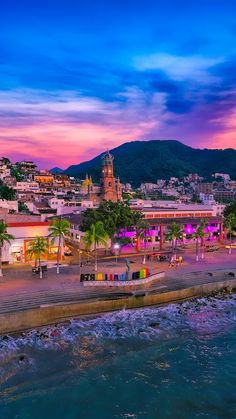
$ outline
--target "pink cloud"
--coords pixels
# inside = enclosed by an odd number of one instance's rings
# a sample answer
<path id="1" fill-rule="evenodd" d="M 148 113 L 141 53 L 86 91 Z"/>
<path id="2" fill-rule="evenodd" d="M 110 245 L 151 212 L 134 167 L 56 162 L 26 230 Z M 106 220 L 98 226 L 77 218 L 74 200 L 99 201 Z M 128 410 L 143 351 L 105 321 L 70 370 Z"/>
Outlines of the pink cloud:
<path id="1" fill-rule="evenodd" d="M 65 168 L 71 164 L 75 164 L 89 159 L 102 152 L 107 148 L 112 148 L 128 141 L 138 140 L 165 139 L 177 139 L 189 145 L 201 147 L 217 147 L 221 148 L 235 147 L 236 119 L 236 113 L 232 111 L 229 115 L 216 118 L 210 106 L 196 108 L 187 114 L 176 115 L 167 111 L 166 102 L 166 95 L 162 93 L 155 93 L 150 97 L 144 92 L 134 87 L 130 88 L 119 94 L 117 102 L 107 102 L 94 98 L 86 98 L 72 92 L 59 92 L 52 95 L 39 91 L 15 91 L 4 93 L 0 91 L 0 144 L 1 154 L 8 156 L 14 160 L 19 160 L 25 158 L 34 160 L 42 167 L 50 168 L 56 165 Z"/>
<path id="2" fill-rule="evenodd" d="M 112 148 L 123 141 L 130 141 L 140 135 L 140 129 L 135 129 L 130 132 L 125 128 L 104 126 L 96 124 L 90 124 L 68 125 L 63 124 L 57 125 L 47 123 L 42 125 L 19 128 L 6 128 L 1 130 L 0 145 L 2 154 L 8 156 L 14 160 L 19 156 L 30 158 L 42 164 L 46 164 L 49 168 L 55 165 L 59 165 L 65 168 L 70 164 L 74 164 L 93 157 L 93 152 L 96 150 L 101 152 L 108 147 Z"/>

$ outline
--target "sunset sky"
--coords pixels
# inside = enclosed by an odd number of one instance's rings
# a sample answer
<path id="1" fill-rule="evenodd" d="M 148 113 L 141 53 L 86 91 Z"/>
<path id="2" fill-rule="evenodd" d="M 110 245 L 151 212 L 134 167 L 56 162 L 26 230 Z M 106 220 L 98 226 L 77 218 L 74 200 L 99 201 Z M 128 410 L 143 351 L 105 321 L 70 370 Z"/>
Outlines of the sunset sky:
<path id="1" fill-rule="evenodd" d="M 1 3 L 0 57 L 0 153 L 15 160 L 32 159 L 42 167 L 50 168 L 54 166 L 65 168 L 72 164 L 86 160 L 107 149 L 131 140 L 176 139 L 194 147 L 227 148 L 236 146 L 236 2 L 232 0 L 178 0 L 173 1 L 145 0 L 10 0 Z"/>

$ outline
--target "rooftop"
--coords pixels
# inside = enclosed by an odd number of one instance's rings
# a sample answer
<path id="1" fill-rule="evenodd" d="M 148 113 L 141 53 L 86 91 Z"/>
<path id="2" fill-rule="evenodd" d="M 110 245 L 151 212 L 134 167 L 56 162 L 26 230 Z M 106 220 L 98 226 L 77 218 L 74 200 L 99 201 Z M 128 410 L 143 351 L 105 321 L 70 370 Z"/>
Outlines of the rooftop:
<path id="1" fill-rule="evenodd" d="M 13 214 L 9 214 L 5 213 L 5 214 L 0 213 L 0 219 L 4 221 L 6 223 L 24 223 L 37 222 L 41 222 L 41 217 L 40 215 L 24 214 L 19 213 Z"/>
<path id="2" fill-rule="evenodd" d="M 136 208 L 138 207 L 133 207 L 133 209 L 137 209 L 142 211 L 145 212 L 151 212 L 158 211 L 163 212 L 179 211 L 183 212 L 184 211 L 188 212 L 191 211 L 211 211 L 213 210 L 211 206 L 201 205 L 179 205 L 181 206 L 176 205 L 178 206 L 168 207 L 142 207 Z"/>
<path id="3" fill-rule="evenodd" d="M 173 218 L 156 218 L 148 219 L 148 221 L 149 225 L 153 226 L 158 225 L 168 225 L 174 222 L 178 222 L 181 224 L 198 224 L 200 220 L 198 217 L 185 217 L 187 218 L 182 217 L 180 218 L 177 217 Z M 219 216 L 210 216 L 212 217 L 207 217 L 207 222 L 211 224 L 216 223 L 221 223 L 223 222 L 223 218 Z"/>

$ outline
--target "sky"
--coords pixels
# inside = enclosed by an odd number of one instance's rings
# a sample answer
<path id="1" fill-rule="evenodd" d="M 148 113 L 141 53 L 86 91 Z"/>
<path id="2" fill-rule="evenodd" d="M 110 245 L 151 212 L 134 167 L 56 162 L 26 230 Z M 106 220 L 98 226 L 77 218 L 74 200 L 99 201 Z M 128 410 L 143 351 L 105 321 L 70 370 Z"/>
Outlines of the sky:
<path id="1" fill-rule="evenodd" d="M 193 147 L 206 148 L 236 148 L 236 2 L 232 0 L 83 0 L 9 0 L 1 3 L 0 26 L 0 154 L 9 157 L 14 161 L 26 159 L 33 160 L 43 169 L 58 166 L 63 168 L 89 159 L 106 150 L 111 149 L 125 142 L 137 140 L 175 139 Z"/>

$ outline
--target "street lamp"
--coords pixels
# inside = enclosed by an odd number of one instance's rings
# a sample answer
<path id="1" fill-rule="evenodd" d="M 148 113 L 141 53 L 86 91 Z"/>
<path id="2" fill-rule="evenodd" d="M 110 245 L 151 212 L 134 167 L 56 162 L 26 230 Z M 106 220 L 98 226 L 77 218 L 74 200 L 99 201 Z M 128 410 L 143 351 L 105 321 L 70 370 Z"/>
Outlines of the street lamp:
<path id="1" fill-rule="evenodd" d="M 81 270 L 81 258 L 80 251 L 81 235 L 79 234 L 77 235 L 76 236 L 76 237 L 78 241 L 78 245 L 79 261 L 79 278 L 80 280 Z"/>
<path id="2" fill-rule="evenodd" d="M 120 247 L 119 243 L 115 243 L 113 247 L 115 252 L 116 260 L 116 266 L 118 262 L 117 258 L 119 253 Z"/>

